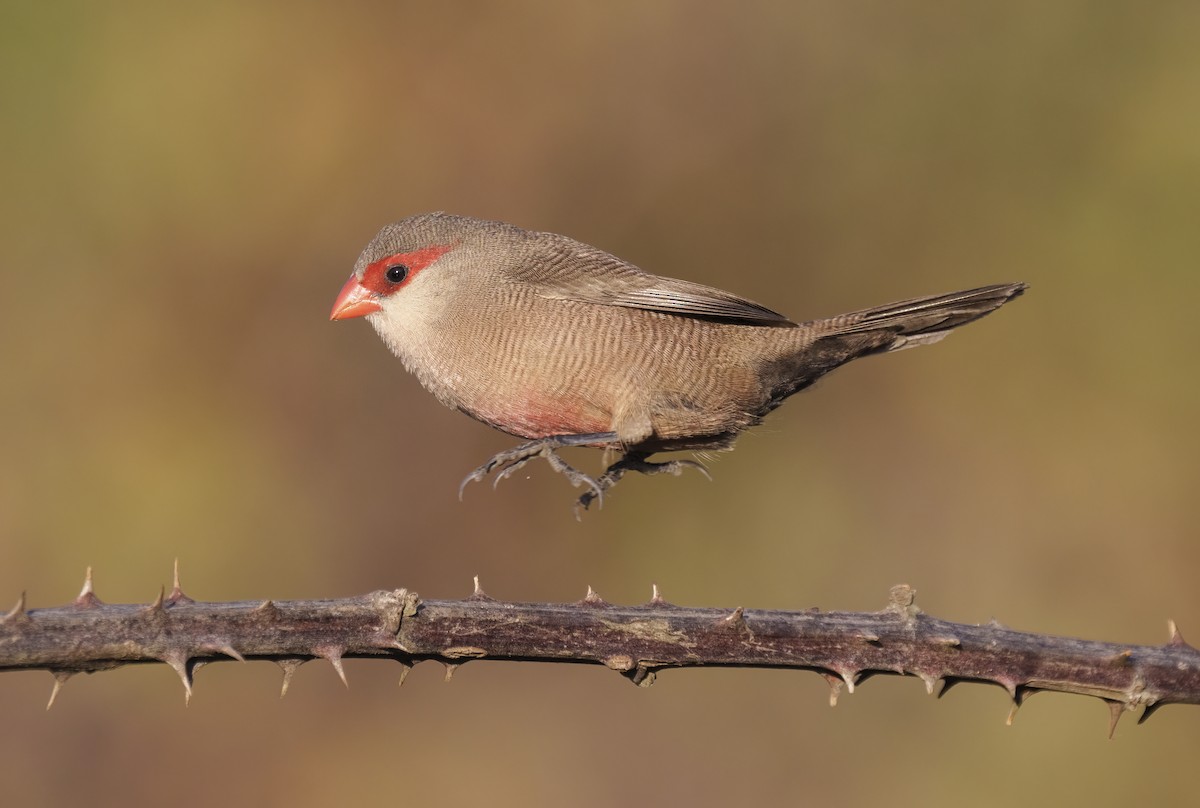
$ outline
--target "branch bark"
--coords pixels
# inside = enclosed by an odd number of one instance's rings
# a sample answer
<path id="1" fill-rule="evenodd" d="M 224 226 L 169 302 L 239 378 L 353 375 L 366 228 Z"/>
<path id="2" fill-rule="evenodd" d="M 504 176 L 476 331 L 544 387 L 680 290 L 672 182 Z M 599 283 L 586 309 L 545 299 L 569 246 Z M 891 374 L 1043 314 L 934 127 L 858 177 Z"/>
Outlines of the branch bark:
<path id="1" fill-rule="evenodd" d="M 582 601 L 567 604 L 498 602 L 479 589 L 464 600 L 424 600 L 404 589 L 336 600 L 205 603 L 191 600 L 177 585 L 148 605 L 104 604 L 94 593 L 90 570 L 83 590 L 71 605 L 27 610 L 24 596 L 0 621 L 0 670 L 45 669 L 56 677 L 50 703 L 70 676 L 139 663 L 163 662 L 178 672 L 190 700 L 195 669 L 221 659 L 274 661 L 284 669 L 283 693 L 297 666 L 315 658 L 330 661 L 344 681 L 343 657 L 390 658 L 405 666 L 400 680 L 417 661 L 435 660 L 447 665 L 447 674 L 471 659 L 601 664 L 646 687 L 659 670 L 708 666 L 805 669 L 821 673 L 831 685 L 831 703 L 873 674 L 896 674 L 920 677 L 931 694 L 965 680 L 1002 686 L 1014 701 L 1009 721 L 1029 694 L 1047 690 L 1095 696 L 1110 704 L 1110 734 L 1124 711 L 1142 708 L 1141 722 L 1164 703 L 1200 704 L 1200 655 L 1171 624 L 1171 639 L 1163 646 L 1128 646 L 1015 631 L 998 624 L 964 625 L 929 617 L 916 608 L 914 590 L 903 585 L 892 588 L 889 606 L 875 613 L 689 608 L 669 604 L 657 593 L 643 606 L 616 606 L 589 591 Z"/>

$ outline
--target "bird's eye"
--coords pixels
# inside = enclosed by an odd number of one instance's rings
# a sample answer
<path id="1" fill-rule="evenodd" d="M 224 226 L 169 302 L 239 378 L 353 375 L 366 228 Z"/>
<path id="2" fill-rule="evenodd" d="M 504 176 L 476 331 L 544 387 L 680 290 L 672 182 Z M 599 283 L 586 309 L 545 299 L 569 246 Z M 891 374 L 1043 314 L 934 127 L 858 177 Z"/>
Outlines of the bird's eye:
<path id="1" fill-rule="evenodd" d="M 409 267 L 403 264 L 395 264 L 387 267 L 385 274 L 386 279 L 391 283 L 398 284 L 405 280 L 409 273 Z"/>

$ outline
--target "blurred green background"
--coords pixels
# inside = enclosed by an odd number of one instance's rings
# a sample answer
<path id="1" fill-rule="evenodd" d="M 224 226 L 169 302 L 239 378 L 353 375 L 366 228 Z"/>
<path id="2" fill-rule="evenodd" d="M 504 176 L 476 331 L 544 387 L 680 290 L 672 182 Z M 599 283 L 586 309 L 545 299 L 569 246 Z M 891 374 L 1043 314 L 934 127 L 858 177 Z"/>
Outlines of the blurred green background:
<path id="1" fill-rule="evenodd" d="M 473 574 L 499 599 L 574 601 L 591 585 L 612 602 L 644 602 L 656 581 L 670 600 L 689 605 L 875 610 L 896 582 L 913 584 L 924 609 L 942 618 L 1129 643 L 1165 642 L 1167 617 L 1200 639 L 1195 516 L 1200 388 L 1196 373 L 1200 179 L 1200 6 L 1189 3 L 650 3 L 4 3 L 0 8 L 0 255 L 5 273 L 0 301 L 0 598 L 44 607 L 69 601 L 92 564 L 103 600 L 150 601 L 178 556 L 188 592 L 199 600 L 332 597 L 405 586 L 433 599 L 468 595 Z M 348 693 L 327 665 L 305 665 L 282 703 L 273 665 L 207 666 L 187 710 L 173 672 L 156 665 L 73 679 L 47 715 L 47 673 L 0 676 L 0 763 L 5 801 L 13 805 L 252 802 L 301 806 L 437 800 L 446 804 L 835 804 L 1173 804 L 1200 742 L 1200 711 L 1177 706 L 1106 741 L 1107 709 L 1097 700 L 1039 694 L 1006 729 L 1007 697 L 997 688 L 961 687 L 935 702 L 916 679 L 875 678 L 831 711 L 824 682 L 813 674 L 753 671 L 666 672 L 646 691 L 603 669 L 472 663 L 445 686 L 439 666 L 420 665 L 399 691 L 397 665 L 350 661 Z M 360 249 L 385 221 L 440 209 L 569 234 L 663 274 L 719 285 L 801 319 L 997 281 L 1030 281 L 1027 296 L 936 347 L 855 363 L 789 403 L 701 476 L 629 480 L 579 525 L 571 518 L 574 490 L 540 463 L 494 492 L 479 484 L 455 499 L 462 475 L 513 440 L 446 409 L 423 391 L 362 321 L 331 325 L 327 312 Z M 598 471 L 598 454 L 573 456 Z"/>

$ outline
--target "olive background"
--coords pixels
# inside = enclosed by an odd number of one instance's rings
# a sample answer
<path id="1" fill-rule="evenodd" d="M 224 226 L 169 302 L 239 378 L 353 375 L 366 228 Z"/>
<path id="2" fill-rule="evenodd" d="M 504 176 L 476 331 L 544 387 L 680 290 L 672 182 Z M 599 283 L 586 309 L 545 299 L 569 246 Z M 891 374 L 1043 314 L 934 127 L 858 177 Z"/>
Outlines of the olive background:
<path id="1" fill-rule="evenodd" d="M 0 4 L 0 368 L 0 600 L 43 607 L 70 601 L 90 564 L 104 601 L 151 601 L 179 558 L 186 592 L 199 600 L 329 598 L 407 586 L 429 599 L 468 596 L 473 574 L 500 600 L 574 601 L 590 586 L 613 603 L 644 603 L 654 582 L 676 604 L 751 608 L 877 610 L 897 582 L 915 586 L 921 608 L 944 619 L 1133 644 L 1166 642 L 1168 617 L 1200 637 L 1196 534 L 1200 165 L 1200 6 L 1186 3 L 694 2 L 63 3 Z M 222 664 L 201 669 L 190 707 L 168 667 L 139 666 L 71 680 L 47 714 L 48 673 L 0 675 L 0 778 L 9 804 L 351 804 L 401 801 L 508 805 L 723 804 L 1181 804 L 1200 735 L 1200 711 L 1169 706 L 1140 728 L 1128 717 L 1108 741 L 1108 709 L 1096 699 L 1038 694 L 1007 728 L 1008 698 L 999 687 L 963 686 L 934 701 L 916 678 L 874 677 L 830 710 L 826 683 L 810 672 L 670 670 L 646 690 L 601 667 L 471 662 L 445 686 L 440 665 L 418 665 L 401 690 L 395 663 L 348 661 L 349 692 L 326 663 L 302 666 L 282 702 L 275 666 Z M 629 479 L 577 524 L 571 487 L 540 462 L 499 486 L 455 491 L 464 473 L 514 441 L 440 405 L 394 360 L 364 321 L 330 324 L 327 313 L 358 252 L 384 222 L 435 209 L 569 234 L 657 273 L 717 285 L 801 319 L 994 282 L 1029 281 L 1027 295 L 934 347 L 856 362 L 793 399 L 700 475 Z M 598 472 L 600 453 L 575 452 L 576 462 Z"/>

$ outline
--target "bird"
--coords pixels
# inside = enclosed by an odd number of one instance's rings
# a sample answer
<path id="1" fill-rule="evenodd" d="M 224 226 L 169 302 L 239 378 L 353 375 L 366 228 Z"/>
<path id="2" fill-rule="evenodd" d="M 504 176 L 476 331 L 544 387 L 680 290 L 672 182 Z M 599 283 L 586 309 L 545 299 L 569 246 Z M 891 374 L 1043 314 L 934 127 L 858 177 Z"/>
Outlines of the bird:
<path id="1" fill-rule="evenodd" d="M 655 275 L 602 250 L 558 234 L 528 230 L 506 223 L 438 212 L 415 215 L 384 226 L 364 248 L 334 303 L 331 321 L 363 317 L 420 383 L 444 404 L 525 442 L 491 457 L 461 481 L 459 499 L 468 484 L 495 474 L 493 486 L 539 456 L 582 491 L 575 513 L 603 497 L 628 472 L 677 475 L 689 467 L 709 476 L 704 466 L 693 459 L 650 460 L 660 452 L 729 450 L 742 432 L 754 426 L 789 397 L 849 360 L 937 342 L 955 329 L 992 312 L 1027 289 L 1025 282 L 1005 283 L 908 300 L 800 323 L 746 298 L 702 284 Z M 619 452 L 619 458 L 595 477 L 564 462 L 558 450 L 580 446 Z"/>

